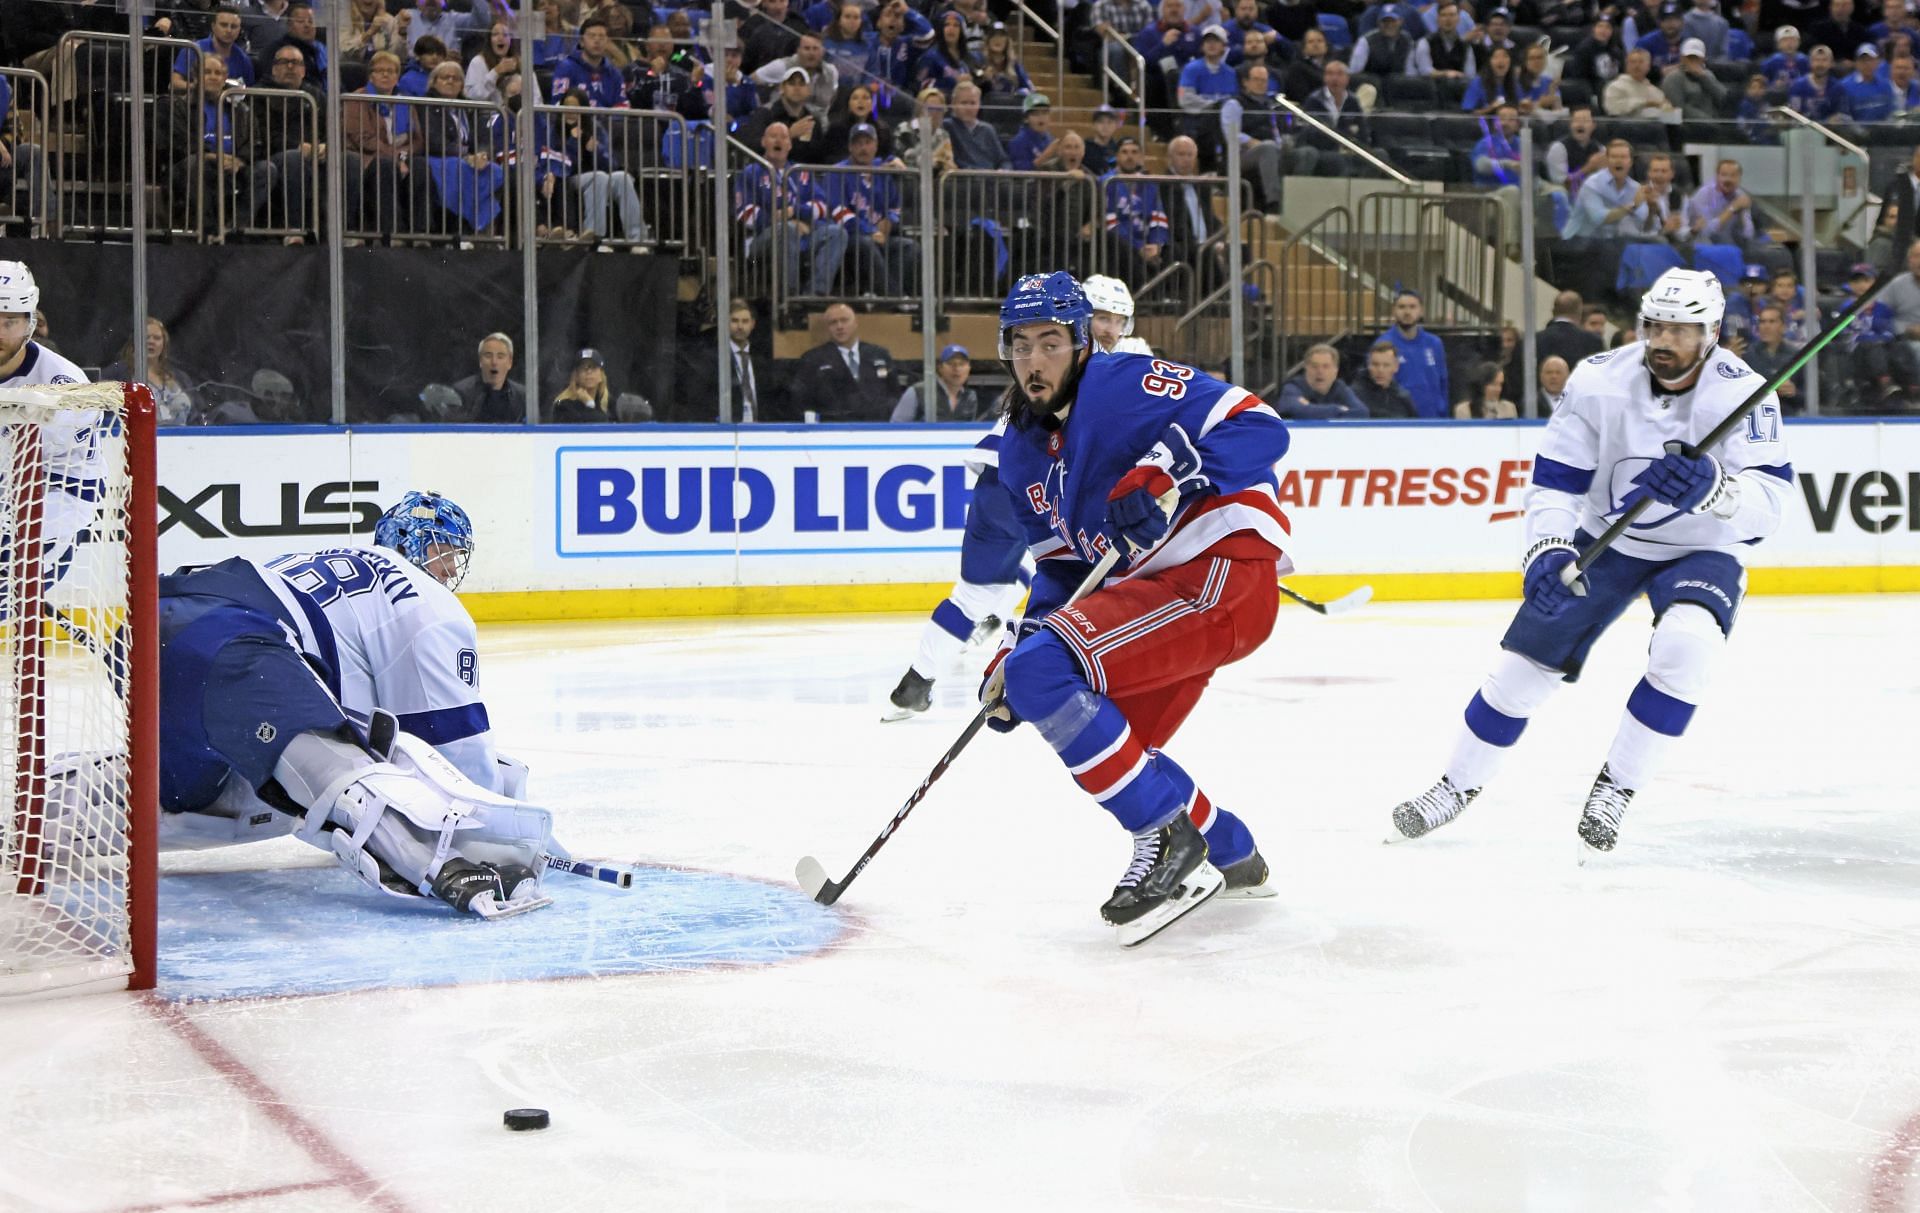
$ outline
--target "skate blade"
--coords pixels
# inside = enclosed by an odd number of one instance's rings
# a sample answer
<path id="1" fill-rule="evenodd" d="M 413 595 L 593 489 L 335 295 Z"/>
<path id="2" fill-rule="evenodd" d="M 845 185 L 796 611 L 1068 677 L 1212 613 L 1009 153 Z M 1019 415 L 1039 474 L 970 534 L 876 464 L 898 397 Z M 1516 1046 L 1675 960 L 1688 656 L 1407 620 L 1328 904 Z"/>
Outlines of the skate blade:
<path id="1" fill-rule="evenodd" d="M 1277 897 L 1278 890 L 1270 876 L 1268 880 L 1257 886 L 1238 888 L 1229 888 L 1224 885 L 1216 896 L 1221 901 L 1259 900 Z"/>
<path id="2" fill-rule="evenodd" d="M 551 897 L 537 896 L 502 903 L 490 900 L 476 899 L 471 908 L 479 916 L 490 921 L 505 919 L 534 911 L 553 904 Z"/>
<path id="3" fill-rule="evenodd" d="M 1219 893 L 1224 884 L 1224 878 L 1211 863 L 1202 862 L 1168 901 L 1155 910 L 1131 922 L 1115 926 L 1116 936 L 1122 947 L 1134 948 L 1148 941 Z"/>
<path id="4" fill-rule="evenodd" d="M 890 723 L 910 719 L 923 713 L 924 709 L 902 708 L 897 706 L 889 705 L 880 718 L 881 723 Z"/>

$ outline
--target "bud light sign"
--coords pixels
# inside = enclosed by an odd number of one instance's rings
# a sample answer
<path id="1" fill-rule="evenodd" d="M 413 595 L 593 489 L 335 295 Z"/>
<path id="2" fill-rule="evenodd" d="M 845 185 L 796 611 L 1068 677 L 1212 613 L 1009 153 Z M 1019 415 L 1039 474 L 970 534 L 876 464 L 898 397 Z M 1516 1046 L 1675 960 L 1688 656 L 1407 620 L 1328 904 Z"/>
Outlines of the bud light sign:
<path id="1" fill-rule="evenodd" d="M 556 552 L 563 557 L 668 557 L 957 551 L 971 496 L 971 477 L 962 461 L 972 446 L 972 434 L 941 442 L 884 444 L 788 444 L 744 445 L 701 443 L 595 447 L 567 446 L 556 450 Z"/>

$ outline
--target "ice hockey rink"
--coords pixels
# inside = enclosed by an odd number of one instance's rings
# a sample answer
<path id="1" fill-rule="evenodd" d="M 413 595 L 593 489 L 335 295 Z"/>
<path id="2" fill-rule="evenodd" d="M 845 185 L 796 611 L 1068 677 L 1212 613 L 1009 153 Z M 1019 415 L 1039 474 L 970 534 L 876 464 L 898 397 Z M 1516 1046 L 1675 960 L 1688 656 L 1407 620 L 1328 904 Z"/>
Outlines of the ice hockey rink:
<path id="1" fill-rule="evenodd" d="M 1074 787 L 1033 732 L 980 736 L 833 910 L 812 905 L 791 884 L 801 854 L 844 873 L 971 714 L 972 673 L 942 677 L 926 718 L 882 726 L 879 708 L 914 648 L 919 618 L 884 616 L 485 627 L 481 671 L 502 746 L 533 764 L 532 788 L 577 853 L 646 865 L 631 892 L 555 876 L 556 907 L 501 924 L 389 907 L 295 841 L 166 860 L 160 989 L 0 1007 L 0 1207 L 9 1210 L 1166 1210 L 1886 1213 L 1920 1208 L 1920 995 L 1919 600 L 1865 596 L 1750 599 L 1711 696 L 1662 779 L 1635 800 L 1615 854 L 1581 868 L 1573 823 L 1645 653 L 1645 608 L 1632 611 L 1530 730 L 1503 776 L 1454 824 L 1418 843 L 1384 846 L 1391 804 L 1429 784 L 1512 604 L 1377 603 L 1337 620 L 1287 606 L 1263 651 L 1225 670 L 1169 751 L 1254 828 L 1281 890 L 1276 900 L 1211 904 L 1135 952 L 1117 948 L 1095 911 L 1128 859 L 1127 839 Z M 550 1108 L 548 1131 L 507 1133 L 503 1110 Z"/>

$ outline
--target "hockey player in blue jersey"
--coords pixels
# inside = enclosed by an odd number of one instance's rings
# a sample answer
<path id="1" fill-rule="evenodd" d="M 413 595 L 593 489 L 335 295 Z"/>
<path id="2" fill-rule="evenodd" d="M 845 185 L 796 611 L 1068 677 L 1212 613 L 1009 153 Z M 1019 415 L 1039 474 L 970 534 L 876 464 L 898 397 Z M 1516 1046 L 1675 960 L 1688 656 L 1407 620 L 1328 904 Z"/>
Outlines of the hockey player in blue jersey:
<path id="1" fill-rule="evenodd" d="M 1689 724 L 1730 633 L 1746 588 L 1745 555 L 1778 527 L 1793 481 L 1778 399 L 1770 394 L 1730 438 L 1694 459 L 1680 452 L 1680 443 L 1698 443 L 1762 383 L 1742 359 L 1715 345 L 1725 307 L 1719 282 L 1708 272 L 1675 269 L 1665 272 L 1641 300 L 1639 342 L 1587 358 L 1576 368 L 1542 440 L 1526 505 L 1525 599 L 1504 635 L 1495 668 L 1466 706 L 1444 774 L 1432 788 L 1394 808 L 1397 832 L 1415 838 L 1451 821 L 1479 794 L 1539 708 L 1562 683 L 1577 680 L 1592 644 L 1644 593 L 1654 613 L 1646 673 L 1629 696 L 1610 750 L 1591 787 L 1577 829 L 1587 849 L 1612 850 L 1626 807 Z M 1656 503 L 1583 573 L 1568 581 L 1569 568 L 1599 533 L 1642 496 Z"/>
<path id="2" fill-rule="evenodd" d="M 1216 668 L 1252 652 L 1271 632 L 1277 608 L 1276 576 L 1289 568 L 1275 466 L 1288 447 L 1287 429 L 1270 407 L 1248 392 L 1178 363 L 1140 354 L 1094 354 L 1089 301 L 1070 273 L 1021 278 L 1000 311 L 1001 353 L 1010 363 L 1009 426 L 1000 451 L 1000 475 L 1037 563 L 1027 609 L 990 663 L 980 694 L 1000 732 L 1030 720 L 1075 778 L 1133 836 L 1133 856 L 1101 913 L 1128 946 L 1144 941 L 1225 887 L 1242 896 L 1268 895 L 1268 868 L 1244 822 L 1211 801 L 1162 748 L 1198 701 Z M 1070 593 L 1115 544 L 1127 554 L 1104 585 L 1070 606 Z"/>
<path id="3" fill-rule="evenodd" d="M 161 789 L 162 838 L 174 845 L 217 845 L 290 832 L 327 851 L 372 888 L 404 898 L 435 897 L 460 910 L 498 918 L 541 907 L 540 878 L 544 856 L 565 856 L 552 838 L 550 813 L 512 798 L 522 790 L 516 769 L 499 765 L 478 691 L 472 620 L 453 594 L 473 548 L 472 528 L 460 507 L 434 494 L 411 493 L 378 521 L 373 548 L 344 547 L 257 563 L 237 558 L 160 579 Z"/>

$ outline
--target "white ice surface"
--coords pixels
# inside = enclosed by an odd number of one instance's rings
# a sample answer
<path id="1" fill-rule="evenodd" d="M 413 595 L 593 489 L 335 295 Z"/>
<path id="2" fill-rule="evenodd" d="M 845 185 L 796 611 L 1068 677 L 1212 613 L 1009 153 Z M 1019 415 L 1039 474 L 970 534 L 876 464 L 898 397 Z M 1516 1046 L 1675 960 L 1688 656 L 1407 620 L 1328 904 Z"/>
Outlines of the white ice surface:
<path id="1" fill-rule="evenodd" d="M 1920 602 L 1904 597 L 1751 600 L 1713 693 L 1660 782 L 1640 792 L 1613 857 L 1580 869 L 1573 823 L 1645 653 L 1644 608 L 1635 608 L 1537 721 L 1502 777 L 1459 821 L 1422 842 L 1383 847 L 1391 805 L 1434 778 L 1460 711 L 1488 663 L 1511 604 L 1376 604 L 1338 621 L 1286 606 L 1266 648 L 1222 674 L 1169 751 L 1256 831 L 1282 893 L 1266 903 L 1215 903 L 1135 953 L 1115 948 L 1095 910 L 1129 854 L 1119 829 L 1072 785 L 1034 733 L 982 734 L 841 902 L 855 929 L 837 949 L 781 967 L 176 1006 L 114 994 L 0 1009 L 0 1209 L 1167 1210 L 1908 1212 L 1920 1204 L 1920 841 L 1913 772 L 1920 743 Z M 972 677 L 941 678 L 927 718 L 881 726 L 878 707 L 914 650 L 918 619 L 865 618 L 485 628 L 482 669 L 496 726 L 579 853 L 694 866 L 783 881 L 807 852 L 841 875 L 965 723 Z M 229 867 L 324 862 L 294 842 L 191 858 Z M 553 1110 L 547 1133 L 506 1134 L 501 1110 L 530 1103 Z"/>

